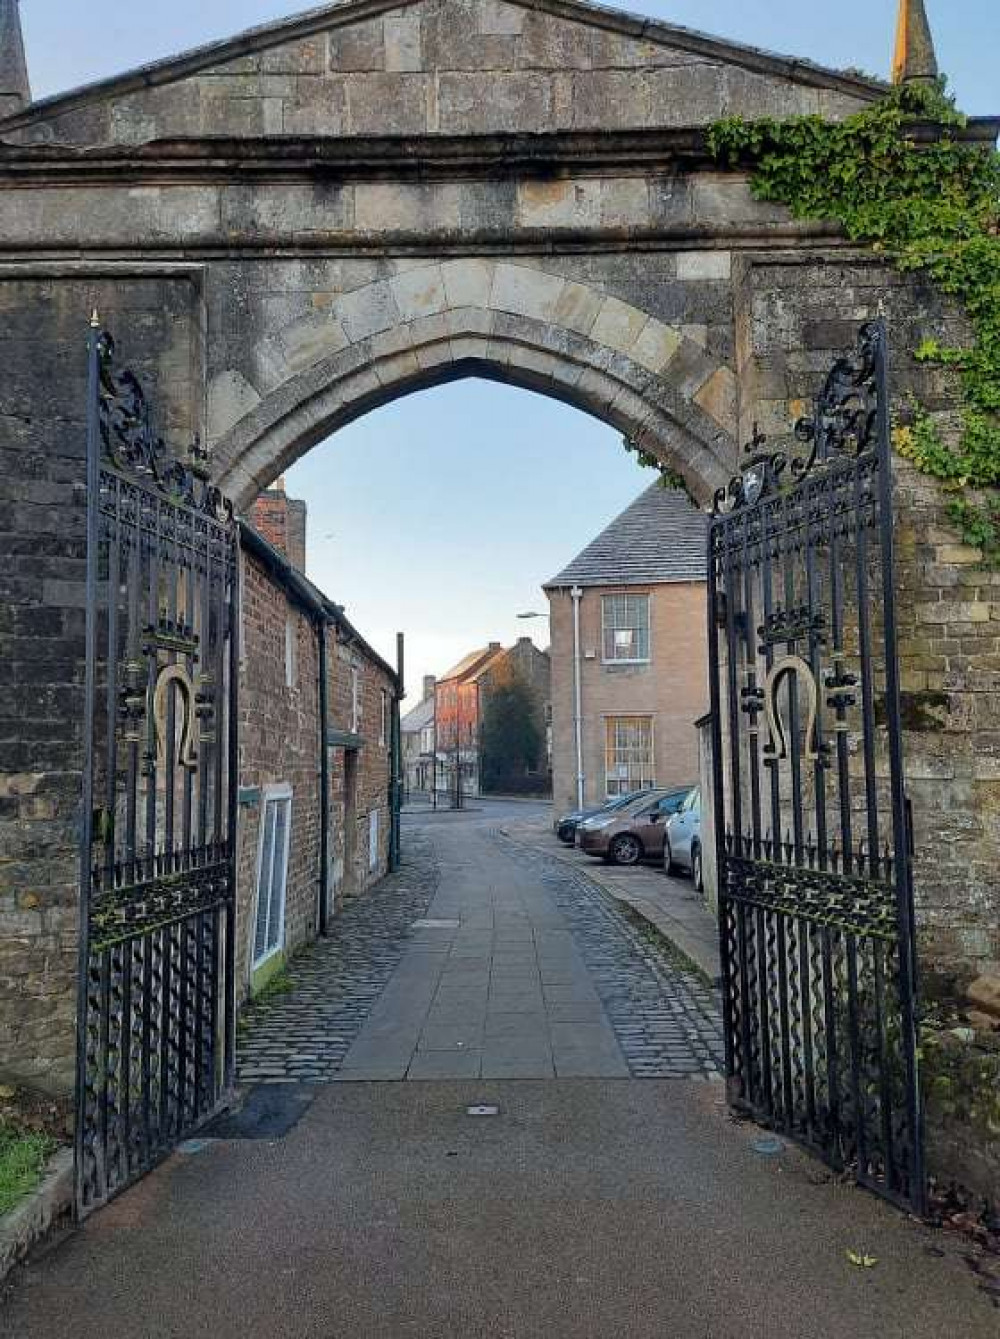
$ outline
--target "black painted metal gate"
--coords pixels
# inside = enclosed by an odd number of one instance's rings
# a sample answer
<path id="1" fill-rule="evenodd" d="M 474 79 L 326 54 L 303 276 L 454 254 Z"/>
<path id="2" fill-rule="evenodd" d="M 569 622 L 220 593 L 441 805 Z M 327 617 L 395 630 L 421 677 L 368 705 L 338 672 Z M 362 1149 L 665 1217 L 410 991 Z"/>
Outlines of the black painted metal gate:
<path id="1" fill-rule="evenodd" d="M 84 748 L 76 1161 L 77 1211 L 85 1215 L 144 1172 L 216 1109 L 232 1078 L 234 1029 L 233 990 L 237 533 L 232 509 L 203 475 L 197 444 L 187 465 L 172 461 L 152 426 L 149 407 L 136 375 L 116 365 L 114 342 L 95 322 L 89 342 L 87 639 Z"/>
<path id="2" fill-rule="evenodd" d="M 742 474 L 718 496 L 710 529 L 710 658 L 714 735 L 715 820 L 730 1098 L 734 1105 L 793 1137 L 874 1190 L 919 1212 L 925 1195 L 916 1054 L 913 919 L 908 816 L 903 781 L 893 582 L 892 492 L 885 326 L 880 320 L 863 327 L 856 351 L 835 363 L 812 416 L 797 426 L 801 455 L 768 454 L 758 436 Z"/>

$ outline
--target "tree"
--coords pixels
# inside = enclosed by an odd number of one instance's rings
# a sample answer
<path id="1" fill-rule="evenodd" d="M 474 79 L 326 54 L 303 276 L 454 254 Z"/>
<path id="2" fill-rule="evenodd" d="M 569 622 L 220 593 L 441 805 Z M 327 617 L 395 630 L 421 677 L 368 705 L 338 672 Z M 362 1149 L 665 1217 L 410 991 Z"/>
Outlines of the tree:
<path id="1" fill-rule="evenodd" d="M 544 742 L 532 693 L 523 680 L 516 678 L 490 692 L 484 706 L 481 733 L 481 785 L 485 792 L 521 791 L 538 788 L 538 782 L 528 777 L 539 771 L 544 748 Z"/>

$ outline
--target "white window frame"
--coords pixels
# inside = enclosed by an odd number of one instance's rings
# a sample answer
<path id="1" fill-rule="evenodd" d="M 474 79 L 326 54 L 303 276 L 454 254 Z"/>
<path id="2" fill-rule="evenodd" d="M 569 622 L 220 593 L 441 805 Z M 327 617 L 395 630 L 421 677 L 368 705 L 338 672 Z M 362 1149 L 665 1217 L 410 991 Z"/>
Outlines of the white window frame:
<path id="1" fill-rule="evenodd" d="M 297 619 L 293 610 L 289 608 L 286 612 L 285 629 L 285 677 L 287 689 L 293 689 L 297 686 L 298 676 L 298 635 Z"/>
<path id="2" fill-rule="evenodd" d="M 288 886 L 287 882 L 289 855 L 293 813 L 293 791 L 291 785 L 284 783 L 263 786 L 261 793 L 261 815 L 256 868 L 256 878 L 253 915 L 250 928 L 251 938 L 250 954 L 253 971 L 257 971 L 273 957 L 284 949 Z M 258 957 L 256 953 L 257 931 L 260 905 L 261 879 L 267 828 L 268 808 L 273 803 L 287 803 L 287 809 L 283 849 L 280 861 L 282 893 L 280 906 L 277 941 L 270 947 L 265 946 L 264 952 Z M 272 850 L 272 879 L 274 871 L 273 854 Z M 269 883 L 269 900 L 271 888 Z"/>
<path id="3" fill-rule="evenodd" d="M 636 713 L 610 714 L 604 717 L 604 761 L 605 793 L 610 799 L 634 790 L 655 787 L 656 758 L 655 737 L 655 718 L 652 714 Z M 641 769 L 638 778 L 630 774 L 623 777 L 619 775 L 612 779 L 609 769 L 609 731 L 612 724 L 625 721 L 640 721 L 649 723 L 649 738 L 648 769 Z M 649 777 L 641 775 L 641 770 L 649 770 Z M 620 788 L 612 790 L 612 780 Z"/>
<path id="4" fill-rule="evenodd" d="M 651 660 L 652 638 L 652 605 L 650 593 L 619 592 L 612 594 L 604 594 L 601 598 L 601 620 L 602 660 L 605 665 L 649 664 Z M 638 621 L 624 623 L 619 626 L 616 622 L 609 623 L 608 614 L 609 608 L 617 601 L 644 601 L 646 610 L 645 628 L 646 642 L 646 655 L 608 655 L 608 633 L 633 630 L 637 642 L 640 629 Z"/>

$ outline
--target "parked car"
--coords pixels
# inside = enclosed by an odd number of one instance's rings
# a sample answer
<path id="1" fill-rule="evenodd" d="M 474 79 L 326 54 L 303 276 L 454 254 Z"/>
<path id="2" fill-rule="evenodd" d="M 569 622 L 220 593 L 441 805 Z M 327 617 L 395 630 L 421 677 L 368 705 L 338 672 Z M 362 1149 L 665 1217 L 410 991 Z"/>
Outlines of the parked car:
<path id="1" fill-rule="evenodd" d="M 634 866 L 645 858 L 659 857 L 662 853 L 667 819 L 679 809 L 691 792 L 690 786 L 669 790 L 662 789 L 646 792 L 617 811 L 596 815 L 583 821 L 578 828 L 577 841 L 582 851 L 619 865 Z"/>
<path id="2" fill-rule="evenodd" d="M 669 875 L 680 869 L 690 871 L 696 891 L 703 891 L 703 875 L 701 829 L 701 788 L 694 788 L 679 810 L 667 822 L 663 850 L 664 870 Z"/>
<path id="3" fill-rule="evenodd" d="M 559 839 L 568 845 L 573 845 L 576 839 L 577 829 L 582 822 L 592 817 L 622 808 L 639 798 L 644 794 L 649 794 L 649 790 L 633 792 L 610 799 L 604 804 L 585 809 L 574 810 L 557 818 L 553 825 L 555 832 Z"/>

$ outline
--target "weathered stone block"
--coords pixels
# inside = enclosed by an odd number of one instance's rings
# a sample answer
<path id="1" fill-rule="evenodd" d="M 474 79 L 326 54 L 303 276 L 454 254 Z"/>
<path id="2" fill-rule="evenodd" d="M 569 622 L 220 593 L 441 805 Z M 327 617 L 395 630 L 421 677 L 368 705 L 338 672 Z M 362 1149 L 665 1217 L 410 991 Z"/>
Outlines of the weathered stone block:
<path id="1" fill-rule="evenodd" d="M 381 71 L 385 69 L 385 58 L 383 36 L 383 27 L 381 18 L 346 24 L 332 32 L 329 37 L 329 69 L 343 73 L 363 71 Z"/>
<path id="2" fill-rule="evenodd" d="M 442 311 L 448 304 L 440 265 L 428 265 L 417 269 L 410 270 L 390 281 L 397 308 L 403 320 L 408 321 Z"/>
<path id="3" fill-rule="evenodd" d="M 698 282 L 707 282 L 729 280 L 731 275 L 731 253 L 724 251 L 685 251 L 677 255 L 677 278 L 683 281 Z"/>
<path id="4" fill-rule="evenodd" d="M 516 313 L 543 321 L 551 318 L 566 283 L 560 278 L 516 265 L 500 264 L 496 266 L 491 303 L 498 310 Z"/>
<path id="5" fill-rule="evenodd" d="M 385 56 L 385 69 L 390 72 L 408 72 L 419 71 L 422 67 L 421 38 L 421 16 L 418 9 L 395 14 L 386 15 L 383 21 Z"/>

